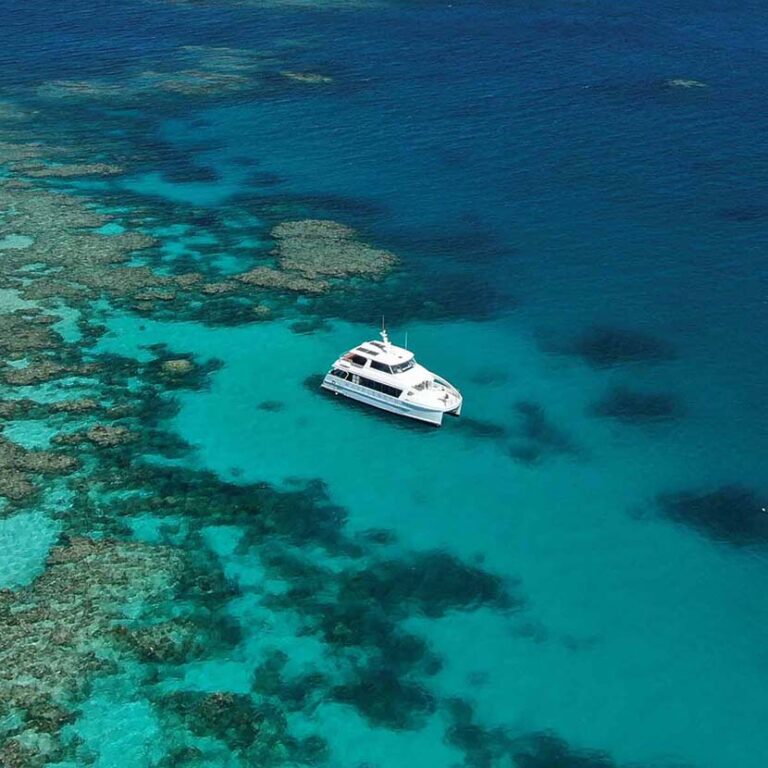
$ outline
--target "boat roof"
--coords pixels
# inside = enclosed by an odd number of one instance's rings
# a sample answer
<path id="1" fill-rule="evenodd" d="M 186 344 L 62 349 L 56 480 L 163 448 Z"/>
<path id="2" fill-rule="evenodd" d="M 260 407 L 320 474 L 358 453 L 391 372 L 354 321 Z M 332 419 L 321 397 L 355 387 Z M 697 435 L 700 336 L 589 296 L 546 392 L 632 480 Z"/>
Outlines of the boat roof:
<path id="1" fill-rule="evenodd" d="M 366 341 L 348 352 L 362 355 L 369 359 L 376 360 L 388 365 L 393 365 L 411 360 L 414 356 L 412 352 L 404 348 L 399 347 L 390 343 L 386 343 L 381 341 Z"/>

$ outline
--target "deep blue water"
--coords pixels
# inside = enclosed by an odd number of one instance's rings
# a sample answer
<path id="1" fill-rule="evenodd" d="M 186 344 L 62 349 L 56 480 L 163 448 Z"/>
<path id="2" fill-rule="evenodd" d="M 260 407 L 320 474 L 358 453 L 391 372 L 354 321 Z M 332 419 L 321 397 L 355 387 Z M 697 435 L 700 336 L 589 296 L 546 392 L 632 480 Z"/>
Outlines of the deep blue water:
<path id="1" fill-rule="evenodd" d="M 231 328 L 142 318 L 128 311 L 102 307 L 100 318 L 110 329 L 99 348 L 141 357 L 150 342 L 224 362 L 208 391 L 185 393 L 169 427 L 196 447 L 191 463 L 227 478 L 291 489 L 291 479 L 319 479 L 348 517 L 347 529 L 393 528 L 405 548 L 434 548 L 464 557 L 521 584 L 527 607 L 513 616 L 486 608 L 403 620 L 444 662 L 429 687 L 438 700 L 467 699 L 492 757 L 460 748 L 446 736 L 445 708 L 413 728 L 384 727 L 344 704 L 326 702 L 289 719 L 297 735 L 319 729 L 330 743 L 331 766 L 533 765 L 541 768 L 634 765 L 759 768 L 765 764 L 766 653 L 765 524 L 766 391 L 768 170 L 768 18 L 758 2 L 647 3 L 635 8 L 607 3 L 403 3 L 356 9 L 122 2 L 0 3 L 3 95 L 45 111 L 46 140 L 73 135 L 87 154 L 88 137 L 120 126 L 141 157 L 128 175 L 109 182 L 111 200 L 173 206 L 178 225 L 207 210 L 222 220 L 246 209 L 259 221 L 247 235 L 264 237 L 281 204 L 353 225 L 364 237 L 399 254 L 405 279 L 345 296 L 293 301 L 280 319 Z M 419 357 L 462 387 L 466 400 L 464 420 L 427 433 L 319 398 L 303 382 L 376 327 L 383 313 L 399 339 L 405 330 Z M 35 95 L 39 85 L 55 79 L 121 81 L 143 71 L 171 66 L 181 45 L 229 46 L 278 54 L 288 70 L 324 73 L 334 82 L 313 87 L 273 87 L 242 97 L 90 104 L 86 111 Z M 341 674 L 321 641 L 308 642 L 285 611 L 272 614 L 255 597 L 264 576 L 260 564 L 235 546 L 243 532 L 213 525 L 201 537 L 245 595 L 231 605 L 245 636 L 230 658 L 189 666 L 154 686 L 239 693 L 270 647 L 287 651 L 298 666 Z M 74 727 L 99 765 L 159 765 L 169 738 L 151 698 L 135 679 L 97 686 Z M 641 411 L 622 420 L 594 414 L 613 387 L 670 398 L 678 405 L 669 421 Z M 494 728 L 512 734 L 555 732 L 573 751 L 527 763 L 500 747 Z M 215 180 L 173 183 L 167 179 L 190 164 L 213 171 Z M 327 321 L 314 334 L 296 334 L 289 324 L 308 317 Z M 734 485 L 753 492 L 714 503 L 708 494 Z M 201 764 L 248 764 L 213 750 Z M 165 235 L 169 268 L 185 236 Z M 134 536 L 152 542 L 152 520 L 137 520 Z M 254 402 L 283 402 L 275 412 L 254 410 Z M 690 492 L 677 507 L 656 497 Z M 186 242 L 198 264 L 213 257 Z M 218 259 L 246 258 L 224 248 Z"/>

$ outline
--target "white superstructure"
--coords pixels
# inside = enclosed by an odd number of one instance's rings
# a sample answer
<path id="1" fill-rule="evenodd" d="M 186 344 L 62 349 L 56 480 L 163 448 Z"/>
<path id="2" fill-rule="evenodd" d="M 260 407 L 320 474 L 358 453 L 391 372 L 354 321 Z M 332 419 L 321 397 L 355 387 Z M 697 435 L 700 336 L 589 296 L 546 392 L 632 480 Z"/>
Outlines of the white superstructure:
<path id="1" fill-rule="evenodd" d="M 390 412 L 440 426 L 444 414 L 461 415 L 462 397 L 457 389 L 416 362 L 413 353 L 404 348 L 393 345 L 389 340 L 386 331 L 381 330 L 382 341 L 367 341 L 352 349 L 337 359 L 322 382 L 322 387 L 338 395 L 342 395 Z"/>

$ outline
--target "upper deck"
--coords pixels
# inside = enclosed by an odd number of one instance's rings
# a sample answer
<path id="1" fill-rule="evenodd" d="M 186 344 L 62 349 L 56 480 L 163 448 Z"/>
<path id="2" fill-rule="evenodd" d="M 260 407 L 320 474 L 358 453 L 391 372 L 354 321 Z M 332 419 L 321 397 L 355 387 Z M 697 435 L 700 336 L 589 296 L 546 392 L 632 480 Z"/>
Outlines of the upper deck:
<path id="1" fill-rule="evenodd" d="M 383 341 L 367 341 L 348 351 L 341 359 L 362 367 L 370 361 L 370 368 L 386 374 L 399 374 L 409 370 L 415 366 L 414 354 L 408 350 Z"/>

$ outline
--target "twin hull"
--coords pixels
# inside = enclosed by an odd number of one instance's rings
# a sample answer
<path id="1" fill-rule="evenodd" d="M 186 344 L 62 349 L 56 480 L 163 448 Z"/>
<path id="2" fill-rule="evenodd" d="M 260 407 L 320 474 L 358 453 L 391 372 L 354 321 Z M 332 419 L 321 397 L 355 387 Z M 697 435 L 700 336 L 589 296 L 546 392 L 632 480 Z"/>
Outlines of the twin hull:
<path id="1" fill-rule="evenodd" d="M 325 389 L 392 413 L 439 426 L 442 424 L 443 415 L 446 411 L 405 401 L 342 379 L 327 374 L 321 386 Z M 460 415 L 461 405 L 456 409 L 448 412 L 456 416 Z"/>

